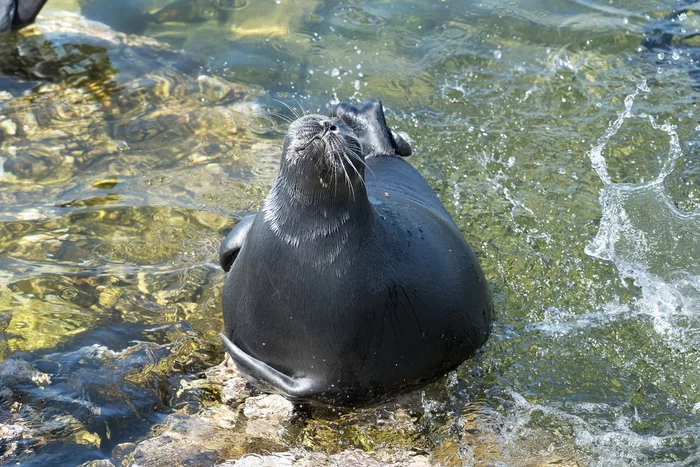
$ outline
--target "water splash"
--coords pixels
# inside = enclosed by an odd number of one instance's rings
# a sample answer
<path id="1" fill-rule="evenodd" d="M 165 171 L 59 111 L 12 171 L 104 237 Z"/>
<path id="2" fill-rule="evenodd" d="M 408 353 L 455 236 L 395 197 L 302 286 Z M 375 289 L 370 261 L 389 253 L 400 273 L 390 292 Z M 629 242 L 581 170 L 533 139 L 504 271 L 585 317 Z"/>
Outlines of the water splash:
<path id="1" fill-rule="evenodd" d="M 625 109 L 589 153 L 592 166 L 603 183 L 599 198 L 602 210 L 602 217 L 597 235 L 585 250 L 586 254 L 616 263 L 621 279 L 632 279 L 637 287 L 641 287 L 642 297 L 633 307 L 650 317 L 657 332 L 664 336 L 667 346 L 683 351 L 700 343 L 700 320 L 698 314 L 700 303 L 700 213 L 685 214 L 677 209 L 664 190 L 664 181 L 671 173 L 682 152 L 675 126 L 659 122 L 652 116 L 632 113 L 634 99 L 642 92 L 651 92 L 643 81 L 634 92 L 625 98 Z M 653 130 L 665 133 L 669 140 L 667 157 L 657 176 L 643 184 L 613 183 L 602 152 L 626 121 L 648 120 Z"/>
<path id="2" fill-rule="evenodd" d="M 542 320 L 527 326 L 526 331 L 552 336 L 561 342 L 583 338 L 614 343 L 616 358 L 593 353 L 607 362 L 603 370 L 608 377 L 636 381 L 637 390 L 626 388 L 622 398 L 608 397 L 603 400 L 552 400 L 539 405 L 524 393 L 510 392 L 512 409 L 507 415 L 506 425 L 516 427 L 510 431 L 517 439 L 504 441 L 515 444 L 533 426 L 537 426 L 543 413 L 572 432 L 576 451 L 589 459 L 591 465 L 695 465 L 698 459 L 697 449 L 687 439 L 695 439 L 700 429 L 696 416 L 697 392 L 700 375 L 697 371 L 700 360 L 700 210 L 690 213 L 679 211 L 665 190 L 667 180 L 675 176 L 674 167 L 683 154 L 676 127 L 649 115 L 634 111 L 635 98 L 652 92 L 644 81 L 624 101 L 624 108 L 606 130 L 588 154 L 593 169 L 602 183 L 599 198 L 602 214 L 597 233 L 585 248 L 586 254 L 615 264 L 621 284 L 630 291 L 629 297 L 616 297 L 604 306 L 581 314 L 564 306 L 551 306 L 545 312 Z M 648 132 L 668 141 L 665 155 L 661 155 L 661 166 L 651 180 L 639 183 L 615 183 L 616 177 L 605 155 L 615 148 L 618 132 L 626 125 L 643 125 Z M 660 422 L 667 412 L 685 414 L 672 429 Z M 651 343 L 637 342 L 633 345 L 619 335 L 628 332 L 634 334 L 642 332 Z M 668 455 L 670 445 L 677 449 L 678 457 Z M 608 160 L 620 160 L 623 154 L 611 154 Z M 615 385 L 607 387 L 615 392 Z"/>

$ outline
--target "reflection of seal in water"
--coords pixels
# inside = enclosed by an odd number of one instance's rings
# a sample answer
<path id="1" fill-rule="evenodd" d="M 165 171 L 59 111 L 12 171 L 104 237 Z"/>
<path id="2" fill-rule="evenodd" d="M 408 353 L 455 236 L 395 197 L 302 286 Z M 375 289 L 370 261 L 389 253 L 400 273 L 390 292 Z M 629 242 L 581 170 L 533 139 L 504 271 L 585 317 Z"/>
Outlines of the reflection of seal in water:
<path id="1" fill-rule="evenodd" d="M 309 114 L 293 122 L 285 139 L 280 171 L 261 212 L 241 221 L 222 244 L 220 260 L 225 270 L 231 269 L 224 288 L 223 307 L 225 329 L 224 344 L 243 374 L 266 390 L 276 390 L 294 398 L 323 400 L 343 404 L 369 400 L 403 387 L 424 383 L 459 365 L 488 339 L 492 318 L 492 306 L 485 277 L 469 245 L 420 174 L 397 155 L 410 155 L 410 146 L 386 127 L 380 101 L 372 100 L 359 109 L 342 103 L 337 109 L 338 119 Z M 360 142 L 367 157 L 363 163 Z"/>

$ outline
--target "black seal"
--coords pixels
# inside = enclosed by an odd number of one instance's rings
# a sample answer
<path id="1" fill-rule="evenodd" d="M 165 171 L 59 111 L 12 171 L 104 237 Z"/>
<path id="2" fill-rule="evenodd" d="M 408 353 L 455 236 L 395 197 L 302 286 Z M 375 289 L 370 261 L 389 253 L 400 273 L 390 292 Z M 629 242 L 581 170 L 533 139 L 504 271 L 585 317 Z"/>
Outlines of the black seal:
<path id="1" fill-rule="evenodd" d="M 292 123 L 284 142 L 280 171 L 260 213 L 240 221 L 223 243 L 219 254 L 222 267 L 230 271 L 224 288 L 223 305 L 225 332 L 221 336 L 225 346 L 244 376 L 264 390 L 280 392 L 293 399 L 314 400 L 343 405 L 372 400 L 404 388 L 423 384 L 458 366 L 488 339 L 494 314 L 487 281 L 471 248 L 423 177 L 400 156 L 411 155 L 411 146 L 386 126 L 381 102 L 375 98 L 358 107 L 339 103 L 332 117 L 308 114 Z"/>

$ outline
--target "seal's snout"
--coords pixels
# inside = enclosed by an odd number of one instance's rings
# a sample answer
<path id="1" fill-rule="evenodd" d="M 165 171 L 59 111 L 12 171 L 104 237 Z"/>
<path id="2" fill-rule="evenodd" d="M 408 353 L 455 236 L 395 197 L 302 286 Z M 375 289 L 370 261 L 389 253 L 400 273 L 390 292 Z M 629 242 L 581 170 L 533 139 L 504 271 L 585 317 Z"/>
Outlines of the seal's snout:
<path id="1" fill-rule="evenodd" d="M 322 122 L 323 130 L 322 135 L 321 133 L 321 138 L 325 138 L 327 135 L 332 134 L 338 135 L 342 132 L 339 126 L 340 120 L 336 118 L 332 118 Z"/>
<path id="2" fill-rule="evenodd" d="M 307 115 L 295 121 L 290 125 L 287 137 L 287 141 L 290 147 L 299 155 L 310 157 L 324 153 L 344 150 L 351 147 L 353 152 L 362 153 L 355 148 L 360 144 L 352 129 L 342 122 L 340 118 L 317 115 Z"/>
<path id="3" fill-rule="evenodd" d="M 343 180 L 350 186 L 363 182 L 364 170 L 364 156 L 362 144 L 351 127 L 337 116 L 307 115 L 298 119 L 291 124 L 288 131 L 283 152 L 283 163 L 287 167 L 294 166 L 303 170 L 315 170 L 319 176 L 314 180 L 321 180 L 324 187 L 333 186 L 335 194 L 338 180 Z"/>
<path id="4" fill-rule="evenodd" d="M 303 152 L 312 147 L 315 143 L 325 139 L 329 133 L 339 135 L 341 122 L 339 118 L 331 118 L 319 115 L 307 115 L 295 121 L 290 125 L 287 137 L 292 148 L 297 152 Z"/>

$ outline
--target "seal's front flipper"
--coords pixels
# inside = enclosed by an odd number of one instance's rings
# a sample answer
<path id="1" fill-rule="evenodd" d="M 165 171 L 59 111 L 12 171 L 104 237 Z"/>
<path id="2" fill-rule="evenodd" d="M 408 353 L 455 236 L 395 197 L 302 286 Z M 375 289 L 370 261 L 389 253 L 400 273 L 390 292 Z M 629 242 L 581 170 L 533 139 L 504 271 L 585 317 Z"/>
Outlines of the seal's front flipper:
<path id="1" fill-rule="evenodd" d="M 223 270 L 227 272 L 231 269 L 232 265 L 244 243 L 246 237 L 251 228 L 256 215 L 252 214 L 241 219 L 229 233 L 219 248 L 219 262 Z"/>
<path id="2" fill-rule="evenodd" d="M 258 382 L 271 389 L 276 389 L 289 396 L 297 398 L 306 398 L 311 396 L 314 392 L 311 378 L 295 378 L 284 374 L 261 361 L 254 358 L 243 351 L 229 340 L 224 334 L 219 334 L 222 341 L 226 349 L 239 369 L 245 376 Z"/>

